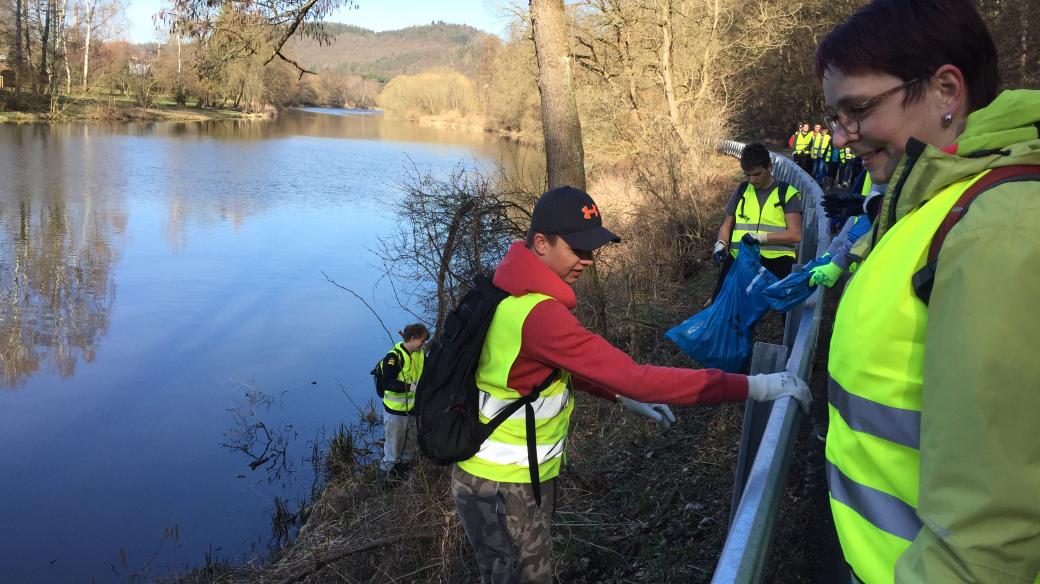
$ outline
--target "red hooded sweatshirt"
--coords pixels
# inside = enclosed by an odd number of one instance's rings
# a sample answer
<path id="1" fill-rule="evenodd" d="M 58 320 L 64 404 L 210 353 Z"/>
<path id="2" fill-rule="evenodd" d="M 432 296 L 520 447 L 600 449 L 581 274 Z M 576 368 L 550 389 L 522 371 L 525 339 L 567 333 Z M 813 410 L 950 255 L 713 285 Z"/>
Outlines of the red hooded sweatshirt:
<path id="1" fill-rule="evenodd" d="M 571 311 L 577 306 L 573 289 L 541 261 L 521 242 L 514 242 L 496 270 L 493 281 L 496 286 L 515 296 L 531 293 L 546 294 L 557 301 L 542 301 L 529 313 L 522 330 L 521 349 L 509 373 L 508 386 L 526 396 L 556 368 L 572 373 L 574 388 L 611 400 L 620 395 L 642 402 L 688 405 L 745 401 L 748 394 L 746 377 L 713 369 L 696 370 L 636 364 L 627 354 L 613 346 L 601 337 L 585 329 Z"/>

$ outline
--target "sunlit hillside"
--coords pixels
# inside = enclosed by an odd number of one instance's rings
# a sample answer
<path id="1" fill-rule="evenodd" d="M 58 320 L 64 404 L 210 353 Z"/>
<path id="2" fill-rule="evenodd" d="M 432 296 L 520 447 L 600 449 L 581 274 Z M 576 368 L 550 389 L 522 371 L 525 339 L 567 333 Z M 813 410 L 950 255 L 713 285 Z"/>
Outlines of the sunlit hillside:
<path id="1" fill-rule="evenodd" d="M 328 71 L 345 75 L 354 74 L 384 82 L 399 74 L 412 74 L 428 69 L 446 66 L 471 76 L 476 69 L 482 47 L 487 43 L 499 44 L 499 40 L 494 36 L 469 26 L 435 22 L 428 25 L 411 27 L 392 31 L 376 32 L 347 24 L 329 23 L 324 26 L 332 39 L 331 47 L 322 46 L 314 39 L 294 40 L 291 49 L 302 65 L 317 72 Z"/>

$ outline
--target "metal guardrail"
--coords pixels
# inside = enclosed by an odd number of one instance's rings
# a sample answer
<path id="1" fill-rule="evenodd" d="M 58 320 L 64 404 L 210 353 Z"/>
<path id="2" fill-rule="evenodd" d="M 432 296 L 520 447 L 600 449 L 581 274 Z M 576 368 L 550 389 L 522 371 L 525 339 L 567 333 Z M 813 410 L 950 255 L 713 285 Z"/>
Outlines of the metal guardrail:
<path id="1" fill-rule="evenodd" d="M 797 432 L 803 415 L 794 398 L 786 397 L 769 403 L 747 402 L 735 484 L 731 525 L 712 582 L 716 584 L 749 584 L 761 582 L 765 572 Z M 811 372 L 822 312 L 823 296 L 818 290 L 805 303 L 787 315 L 783 346 L 757 342 L 752 360 L 752 373 L 776 372 L 782 367 L 803 379 L 808 379 Z M 823 192 L 814 180 L 790 159 L 772 152 L 775 177 L 794 186 L 804 196 L 803 233 L 798 260 L 803 264 L 829 248 L 831 236 L 822 207 Z M 719 151 L 738 157 L 745 145 L 728 140 L 720 143 Z"/>

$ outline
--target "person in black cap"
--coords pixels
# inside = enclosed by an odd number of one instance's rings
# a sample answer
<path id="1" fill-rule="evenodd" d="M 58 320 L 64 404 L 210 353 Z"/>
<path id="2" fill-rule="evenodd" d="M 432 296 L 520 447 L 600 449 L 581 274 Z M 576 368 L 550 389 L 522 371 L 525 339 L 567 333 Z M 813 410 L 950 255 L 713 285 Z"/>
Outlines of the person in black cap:
<path id="1" fill-rule="evenodd" d="M 569 186 L 546 191 L 535 205 L 526 242 L 514 242 L 496 270 L 492 283 L 511 294 L 498 305 L 486 337 L 476 374 L 481 418 L 485 423 L 515 400 L 541 389 L 532 404 L 541 501 L 539 505 L 529 463 L 527 419 L 523 408 L 493 431 L 473 457 L 456 464 L 452 471 L 452 491 L 466 535 L 475 551 L 483 583 L 552 583 L 550 522 L 555 506 L 556 480 L 564 455 L 570 415 L 574 407 L 573 390 L 580 390 L 608 400 L 617 400 L 623 408 L 655 420 L 666 430 L 675 420 L 668 406 L 658 402 L 688 405 L 775 399 L 784 395 L 796 397 L 807 408 L 810 397 L 807 385 L 787 372 L 752 376 L 729 374 L 716 369 L 697 370 L 641 365 L 597 335 L 585 329 L 572 313 L 577 301 L 572 286 L 592 263 L 593 250 L 621 239 L 603 226 L 602 211 L 586 192 Z"/>

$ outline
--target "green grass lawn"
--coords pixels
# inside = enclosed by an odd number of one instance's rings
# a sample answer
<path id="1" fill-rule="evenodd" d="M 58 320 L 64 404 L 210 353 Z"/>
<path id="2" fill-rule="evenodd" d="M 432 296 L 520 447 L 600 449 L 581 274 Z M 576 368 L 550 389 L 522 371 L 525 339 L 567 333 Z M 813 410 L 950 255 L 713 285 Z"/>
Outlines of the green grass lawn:
<path id="1" fill-rule="evenodd" d="M 0 91 L 0 123 L 7 122 L 17 123 L 86 120 L 161 121 L 198 121 L 218 119 L 261 117 L 256 114 L 250 114 L 227 108 L 206 108 L 178 106 L 172 95 L 157 95 L 149 107 L 138 106 L 132 95 L 102 91 L 89 92 L 85 94 L 59 95 L 56 111 L 51 112 L 49 99 L 45 96 L 37 96 L 26 93 L 16 94 L 7 88 Z"/>

